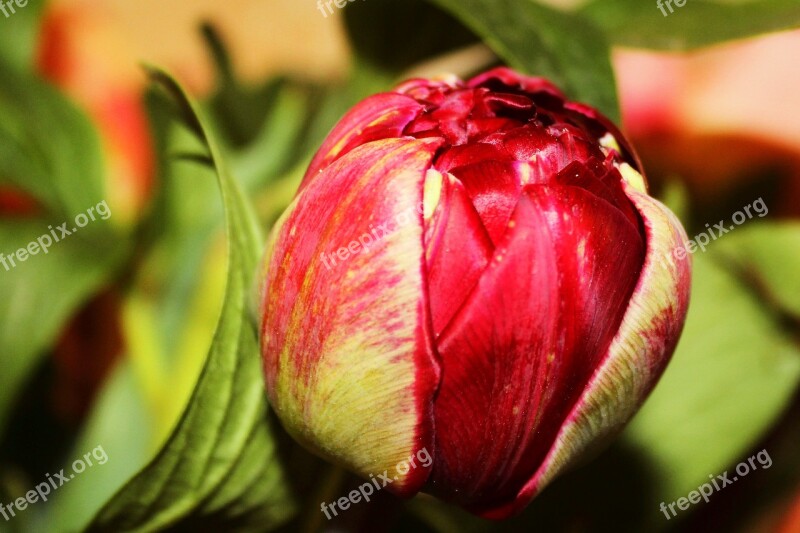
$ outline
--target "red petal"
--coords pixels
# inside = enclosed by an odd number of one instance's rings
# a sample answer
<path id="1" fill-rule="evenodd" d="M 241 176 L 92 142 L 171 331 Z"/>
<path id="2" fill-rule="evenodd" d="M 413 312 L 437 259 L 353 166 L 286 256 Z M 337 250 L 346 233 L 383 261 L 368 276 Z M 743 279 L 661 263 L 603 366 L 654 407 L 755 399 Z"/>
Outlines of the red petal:
<path id="1" fill-rule="evenodd" d="M 576 102 L 566 102 L 564 108 L 572 113 L 572 119 L 583 123 L 587 130 L 593 131 L 599 140 L 605 132 L 610 133 L 619 145 L 622 151 L 621 155 L 623 159 L 634 167 L 637 171 L 641 172 L 642 165 L 637 153 L 627 139 L 612 121 L 595 109 L 587 105 Z"/>
<path id="2" fill-rule="evenodd" d="M 496 244 L 503 235 L 510 217 L 517 203 L 522 186 L 523 176 L 528 167 L 527 163 L 488 161 L 484 161 L 452 169 L 451 173 L 462 182 L 492 241 Z"/>
<path id="3" fill-rule="evenodd" d="M 493 92 L 485 95 L 482 100 L 482 105 L 486 108 L 481 110 L 483 116 L 489 117 L 498 116 L 517 116 L 523 120 L 527 119 L 530 115 L 534 108 L 534 104 L 528 96 L 498 92 Z"/>
<path id="4" fill-rule="evenodd" d="M 638 278 L 643 259 L 643 239 L 620 212 L 582 188 L 559 186 L 533 186 L 525 188 L 506 234 L 471 297 L 444 332 L 439 343 L 444 378 L 435 404 L 436 460 L 429 485 L 430 491 L 482 513 L 512 501 L 538 468 L 565 419 L 614 336 Z"/>
<path id="5" fill-rule="evenodd" d="M 564 96 L 558 88 L 546 79 L 540 77 L 524 76 L 509 68 L 505 67 L 498 67 L 473 78 L 466 83 L 470 87 L 484 87 L 496 85 L 499 82 L 506 87 L 517 88 L 528 93 L 535 93 L 544 92 L 563 100 Z M 501 93 L 503 89 L 498 89 Z"/>
<path id="6" fill-rule="evenodd" d="M 449 172 L 454 168 L 481 162 L 481 161 L 490 160 L 502 161 L 511 159 L 505 152 L 494 144 L 480 143 L 466 145 L 454 146 L 448 148 L 437 157 L 435 164 L 436 169 L 443 173 Z"/>
<path id="7" fill-rule="evenodd" d="M 490 239 L 462 184 L 451 175 L 443 175 L 439 203 L 426 229 L 426 253 L 428 265 L 428 283 L 434 332 L 438 336 L 454 315 L 468 295 L 491 259 L 494 248 Z"/>
<path id="8" fill-rule="evenodd" d="M 586 163 L 575 161 L 563 169 L 556 177 L 555 182 L 561 184 L 578 186 L 593 193 L 621 211 L 635 228 L 640 226 L 639 218 L 630 200 L 623 190 L 622 178 L 618 170 L 614 167 L 609 168 L 598 160 L 591 160 Z"/>
<path id="9" fill-rule="evenodd" d="M 592 158 L 598 158 L 602 160 L 604 156 L 598 147 L 591 145 L 585 138 L 583 132 L 573 127 L 560 124 L 541 129 L 528 126 L 519 128 L 507 134 L 502 141 L 503 146 L 517 161 L 535 161 L 542 169 L 543 175 L 550 176 L 558 172 L 573 161 L 586 161 Z"/>
<path id="10" fill-rule="evenodd" d="M 484 517 L 501 519 L 521 510 L 562 471 L 567 469 L 600 442 L 606 442 L 620 431 L 633 415 L 655 385 L 675 349 L 688 309 L 691 281 L 690 257 L 676 253 L 685 247 L 687 238 L 677 218 L 661 203 L 627 185 L 625 189 L 643 221 L 646 234 L 647 248 L 640 276 L 618 330 L 602 361 L 571 411 L 540 468 L 519 493 L 514 501 L 483 513 Z"/>
<path id="11" fill-rule="evenodd" d="M 394 93 L 382 93 L 366 98 L 349 111 L 337 124 L 330 133 L 314 157 L 304 177 L 301 190 L 327 166 L 356 147 L 374 140 L 402 137 L 404 128 L 423 110 L 423 106 L 410 97 Z"/>

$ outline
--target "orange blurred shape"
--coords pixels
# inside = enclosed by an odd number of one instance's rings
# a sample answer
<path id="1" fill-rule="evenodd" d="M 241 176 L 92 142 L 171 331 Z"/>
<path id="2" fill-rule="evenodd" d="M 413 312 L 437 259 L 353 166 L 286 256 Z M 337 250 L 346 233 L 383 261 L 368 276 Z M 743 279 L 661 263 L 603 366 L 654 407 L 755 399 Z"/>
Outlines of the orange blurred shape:
<path id="1" fill-rule="evenodd" d="M 800 214 L 797 200 L 800 196 L 800 95 L 800 71 L 796 67 L 796 58 L 800 53 L 800 31 L 790 31 L 727 44 L 689 53 L 669 53 L 619 49 L 614 52 L 614 62 L 619 82 L 623 121 L 626 130 L 639 150 L 648 172 L 657 175 L 678 174 L 697 195 L 709 198 L 723 190 L 730 190 L 770 171 L 777 171 L 783 176 L 780 185 L 785 201 L 784 212 Z"/>
<path id="2" fill-rule="evenodd" d="M 0 218 L 16 218 L 33 216 L 39 213 L 40 207 L 35 199 L 25 192 L 7 185 L 0 185 Z"/>
<path id="3" fill-rule="evenodd" d="M 61 89 L 86 110 L 99 129 L 106 155 L 106 189 L 114 220 L 125 225 L 138 219 L 153 190 L 155 158 L 145 107 L 142 100 L 143 77 L 137 66 L 127 57 L 125 44 L 115 31 L 113 22 L 97 9 L 49 5 L 43 17 L 37 56 L 37 68 L 42 75 Z"/>

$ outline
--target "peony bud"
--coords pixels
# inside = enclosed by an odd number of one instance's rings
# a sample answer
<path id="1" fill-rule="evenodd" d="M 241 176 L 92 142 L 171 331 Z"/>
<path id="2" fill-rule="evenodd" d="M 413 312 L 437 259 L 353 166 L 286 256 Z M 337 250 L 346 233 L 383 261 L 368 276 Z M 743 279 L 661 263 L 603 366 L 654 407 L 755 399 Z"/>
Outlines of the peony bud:
<path id="1" fill-rule="evenodd" d="M 303 445 L 363 476 L 386 471 L 397 474 L 387 489 L 403 497 L 426 491 L 489 518 L 503 518 L 521 510 L 549 482 L 593 446 L 615 436 L 636 411 L 662 373 L 678 341 L 688 305 L 690 274 L 688 259 L 671 259 L 687 237 L 671 211 L 649 196 L 636 157 L 618 130 L 593 108 L 568 101 L 551 83 L 500 67 L 470 80 L 413 80 L 361 102 L 339 122 L 314 158 L 294 201 L 271 233 L 264 271 L 261 340 L 268 396 L 284 427 Z M 396 471 L 396 465 L 426 449 L 433 461 Z"/>

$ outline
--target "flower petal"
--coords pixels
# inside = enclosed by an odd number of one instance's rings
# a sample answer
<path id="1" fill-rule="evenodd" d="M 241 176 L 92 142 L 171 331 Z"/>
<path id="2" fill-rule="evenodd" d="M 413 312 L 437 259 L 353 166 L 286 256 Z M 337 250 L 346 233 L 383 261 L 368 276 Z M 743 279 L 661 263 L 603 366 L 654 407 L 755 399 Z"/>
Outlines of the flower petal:
<path id="1" fill-rule="evenodd" d="M 467 82 L 467 86 L 472 87 L 488 87 L 502 92 L 502 88 L 516 88 L 527 93 L 546 93 L 557 97 L 562 100 L 565 96 L 556 86 L 544 78 L 523 75 L 507 67 L 497 67 L 473 78 Z"/>
<path id="2" fill-rule="evenodd" d="M 637 279 L 643 259 L 643 238 L 620 211 L 590 192 L 575 186 L 526 186 L 489 266 L 468 300 L 438 340 L 442 367 L 442 384 L 435 404 L 436 434 L 436 458 L 428 490 L 477 512 L 510 503 L 543 461 L 559 429 L 616 332 Z"/>
<path id="3" fill-rule="evenodd" d="M 529 165 L 525 163 L 502 161 L 486 160 L 455 168 L 450 171 L 463 185 L 493 242 L 498 242 L 502 237 L 512 213 L 517 203 L 522 187 L 523 178 L 529 171 Z"/>
<path id="4" fill-rule="evenodd" d="M 313 158 L 304 177 L 301 190 L 325 168 L 334 161 L 348 153 L 356 147 L 371 141 L 402 136 L 404 128 L 420 114 L 424 107 L 409 96 L 393 93 L 382 93 L 366 98 L 355 106 L 337 123 Z"/>
<path id="5" fill-rule="evenodd" d="M 647 252 L 641 275 L 617 334 L 589 384 L 572 410 L 541 467 L 521 491 L 513 503 L 482 513 L 486 518 L 502 518 L 520 511 L 557 475 L 592 448 L 601 446 L 620 431 L 636 411 L 660 378 L 674 350 L 685 320 L 689 302 L 691 270 L 690 259 L 685 253 L 682 258 L 673 252 L 685 246 L 687 237 L 680 223 L 670 211 L 655 199 L 626 185 L 625 189 L 644 221 L 647 237 Z"/>
<path id="6" fill-rule="evenodd" d="M 491 259 L 494 248 L 490 239 L 461 182 L 449 174 L 443 175 L 432 169 L 428 174 L 427 183 L 431 184 L 435 179 L 439 183 L 427 187 L 426 191 L 438 186 L 438 202 L 430 220 L 426 221 L 426 256 L 428 268 L 428 283 L 434 332 L 438 336 L 464 302 Z"/>
<path id="7" fill-rule="evenodd" d="M 590 160 L 585 163 L 578 161 L 573 162 L 556 175 L 555 182 L 567 185 L 574 185 L 586 189 L 620 210 L 634 226 L 639 226 L 639 216 L 623 190 L 622 185 L 623 178 L 616 166 L 612 164 L 607 165 L 595 160 Z"/>
<path id="8" fill-rule="evenodd" d="M 424 176 L 441 141 L 407 139 L 379 140 L 357 148 L 323 170 L 316 185 L 301 192 L 274 233 L 263 296 L 262 348 L 269 399 L 288 431 L 299 441 L 333 461 L 363 475 L 383 473 L 425 447 L 432 453 L 432 399 L 440 377 L 430 330 L 429 304 L 424 279 L 425 265 L 422 206 Z M 425 482 L 429 470 L 419 465 L 387 487 L 397 494 L 412 494 Z"/>

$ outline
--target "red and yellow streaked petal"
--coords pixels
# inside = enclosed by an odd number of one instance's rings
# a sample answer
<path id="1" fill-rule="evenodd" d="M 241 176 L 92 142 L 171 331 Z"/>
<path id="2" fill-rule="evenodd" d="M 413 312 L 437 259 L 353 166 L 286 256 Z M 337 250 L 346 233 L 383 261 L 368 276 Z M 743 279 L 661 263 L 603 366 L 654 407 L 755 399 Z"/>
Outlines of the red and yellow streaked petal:
<path id="1" fill-rule="evenodd" d="M 337 123 L 313 158 L 304 177 L 301 190 L 306 187 L 332 162 L 345 155 L 356 147 L 372 141 L 400 137 L 406 125 L 415 119 L 423 109 L 422 105 L 409 96 L 393 93 L 381 93 L 365 99 L 354 107 Z"/>
<path id="2" fill-rule="evenodd" d="M 538 472 L 521 491 L 513 503 L 484 514 L 487 518 L 501 518 L 517 512 L 523 508 L 557 475 L 593 447 L 601 445 L 620 431 L 637 410 L 659 379 L 674 350 L 685 320 L 689 302 L 691 267 L 688 255 L 674 253 L 685 246 L 687 237 L 677 218 L 661 203 L 626 182 L 625 189 L 644 221 L 647 238 L 647 252 L 642 272 L 617 334 L 594 375 L 572 411 Z"/>
<path id="3" fill-rule="evenodd" d="M 432 454 L 432 401 L 439 379 L 425 279 L 422 200 L 425 174 L 441 141 L 405 139 L 375 141 L 359 147 L 323 169 L 315 186 L 304 189 L 284 217 L 271 242 L 263 297 L 262 347 L 269 399 L 289 433 L 322 455 L 364 476 L 395 470 L 396 465 L 424 447 Z M 416 467 L 387 487 L 399 494 L 414 494 L 427 479 L 429 468 Z M 336 254 L 351 247 L 350 254 Z"/>

